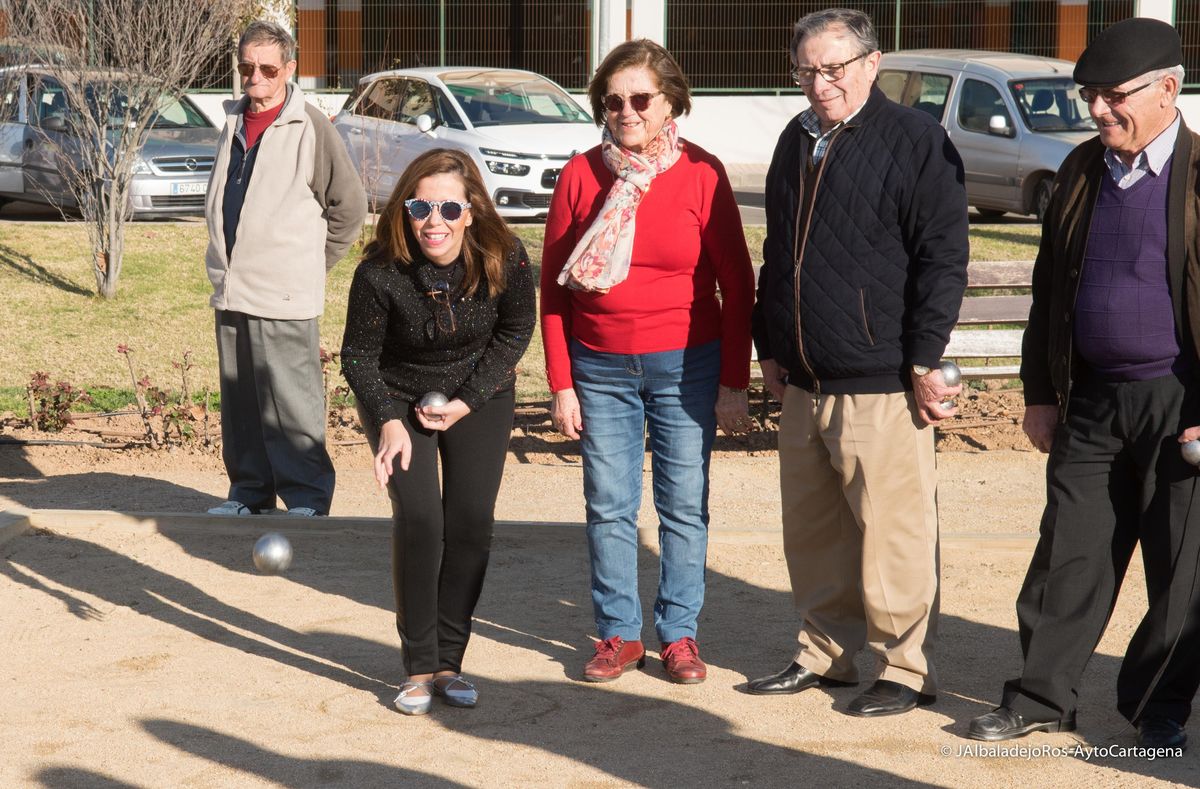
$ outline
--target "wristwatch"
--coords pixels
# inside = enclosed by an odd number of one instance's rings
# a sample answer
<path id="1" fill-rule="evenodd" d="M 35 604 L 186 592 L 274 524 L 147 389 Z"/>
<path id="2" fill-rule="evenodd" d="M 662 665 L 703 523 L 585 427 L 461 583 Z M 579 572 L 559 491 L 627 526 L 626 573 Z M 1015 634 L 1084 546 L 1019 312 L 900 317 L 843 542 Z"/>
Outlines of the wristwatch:
<path id="1" fill-rule="evenodd" d="M 923 377 L 931 372 L 931 368 L 917 364 L 913 364 L 911 368 L 913 374 L 919 377 Z"/>

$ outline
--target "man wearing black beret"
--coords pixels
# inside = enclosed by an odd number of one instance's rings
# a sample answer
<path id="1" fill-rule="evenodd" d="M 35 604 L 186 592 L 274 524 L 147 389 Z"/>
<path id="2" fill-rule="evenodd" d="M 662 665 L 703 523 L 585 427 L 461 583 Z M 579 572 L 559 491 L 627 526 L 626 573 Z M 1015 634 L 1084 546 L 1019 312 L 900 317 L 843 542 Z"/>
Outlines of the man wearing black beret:
<path id="1" fill-rule="evenodd" d="M 1132 551 L 1140 541 L 1150 608 L 1131 640 L 1118 678 L 1118 710 L 1137 726 L 1139 746 L 1182 748 L 1186 742 L 1185 726 L 1200 679 L 1196 664 L 1200 629 L 1187 613 L 1192 604 L 1200 528 L 1199 472 L 1181 458 L 1180 443 L 1200 436 L 1200 243 L 1195 222 L 1200 213 L 1200 137 L 1188 130 L 1175 106 L 1184 74 L 1180 38 L 1170 24 L 1140 17 L 1115 24 L 1096 37 L 1079 59 L 1073 75 L 1100 134 L 1072 151 L 1056 176 L 1033 275 L 1033 305 L 1024 338 L 1021 374 L 1027 403 L 1023 428 L 1036 448 L 1048 454 L 1047 499 L 1038 542 L 1016 604 L 1024 666 L 1021 676 L 1006 683 L 1000 708 L 971 720 L 968 737 L 990 741 L 1075 729 L 1079 680 L 1109 618 Z"/>

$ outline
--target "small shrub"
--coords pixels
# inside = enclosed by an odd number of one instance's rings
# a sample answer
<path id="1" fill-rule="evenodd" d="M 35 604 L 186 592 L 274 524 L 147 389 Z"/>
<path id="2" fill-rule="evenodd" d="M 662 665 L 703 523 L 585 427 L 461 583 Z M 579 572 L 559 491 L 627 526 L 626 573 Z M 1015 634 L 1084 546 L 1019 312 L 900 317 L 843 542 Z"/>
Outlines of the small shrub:
<path id="1" fill-rule="evenodd" d="M 90 402 L 91 398 L 85 390 L 75 387 L 67 381 L 51 382 L 48 373 L 39 371 L 33 374 L 27 388 L 30 411 L 30 422 L 38 429 L 50 432 L 59 432 L 72 423 L 70 410 L 75 404 Z"/>

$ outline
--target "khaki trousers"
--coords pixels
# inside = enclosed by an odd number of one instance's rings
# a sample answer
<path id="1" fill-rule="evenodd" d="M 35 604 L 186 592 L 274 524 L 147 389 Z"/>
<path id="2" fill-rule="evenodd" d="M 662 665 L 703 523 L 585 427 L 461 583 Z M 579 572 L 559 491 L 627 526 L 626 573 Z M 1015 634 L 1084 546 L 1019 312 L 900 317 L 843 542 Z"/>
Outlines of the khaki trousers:
<path id="1" fill-rule="evenodd" d="M 928 694 L 937 692 L 932 655 L 939 601 L 939 561 L 934 431 L 916 415 L 912 394 L 821 395 L 815 403 L 813 394 L 789 385 L 784 399 L 779 441 L 783 539 L 795 604 L 802 618 L 795 661 L 815 673 L 835 680 L 858 681 L 854 655 L 866 645 L 885 665 L 880 677 Z"/>

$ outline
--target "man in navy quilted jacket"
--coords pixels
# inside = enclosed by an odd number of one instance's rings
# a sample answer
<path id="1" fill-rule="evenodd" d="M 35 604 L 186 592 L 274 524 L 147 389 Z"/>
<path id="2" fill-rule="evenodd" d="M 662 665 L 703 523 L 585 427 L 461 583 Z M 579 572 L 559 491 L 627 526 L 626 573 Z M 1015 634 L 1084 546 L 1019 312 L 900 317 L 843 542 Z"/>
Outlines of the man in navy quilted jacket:
<path id="1" fill-rule="evenodd" d="M 967 208 L 961 159 L 940 125 L 927 114 L 892 102 L 874 85 L 881 53 L 870 18 L 857 10 L 833 9 L 811 14 L 797 22 L 791 44 L 793 75 L 812 105 L 788 125 L 778 142 L 766 182 L 767 236 L 752 329 L 765 383 L 783 403 L 779 448 L 784 548 L 801 623 L 794 660 L 783 672 L 749 682 L 749 693 L 790 694 L 812 687 L 857 684 L 855 656 L 864 646 L 877 655 L 884 669 L 876 682 L 850 702 L 846 713 L 865 717 L 903 713 L 935 700 L 937 681 L 933 663 L 939 592 L 934 425 L 957 411 L 942 404 L 961 390 L 946 385 L 938 368 L 965 293 L 968 252 Z"/>

